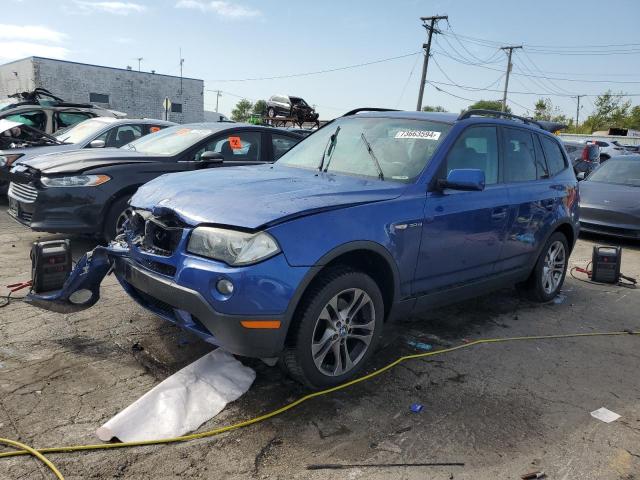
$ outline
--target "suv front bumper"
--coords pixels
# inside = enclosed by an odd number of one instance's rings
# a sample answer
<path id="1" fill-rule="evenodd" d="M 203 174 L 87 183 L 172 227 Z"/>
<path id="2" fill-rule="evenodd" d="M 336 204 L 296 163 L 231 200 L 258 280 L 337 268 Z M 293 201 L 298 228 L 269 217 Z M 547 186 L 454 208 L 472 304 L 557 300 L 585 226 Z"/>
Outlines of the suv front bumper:
<path id="1" fill-rule="evenodd" d="M 127 292 L 137 303 L 161 317 L 194 333 L 210 343 L 220 346 L 235 354 L 253 357 L 273 357 L 279 354 L 284 344 L 287 323 L 284 313 L 280 315 L 233 315 L 220 313 L 197 291 L 180 285 L 173 280 L 139 266 L 129 258 L 116 257 L 114 267 L 116 277 Z M 280 321 L 280 329 L 250 329 L 242 326 L 241 321 Z"/>

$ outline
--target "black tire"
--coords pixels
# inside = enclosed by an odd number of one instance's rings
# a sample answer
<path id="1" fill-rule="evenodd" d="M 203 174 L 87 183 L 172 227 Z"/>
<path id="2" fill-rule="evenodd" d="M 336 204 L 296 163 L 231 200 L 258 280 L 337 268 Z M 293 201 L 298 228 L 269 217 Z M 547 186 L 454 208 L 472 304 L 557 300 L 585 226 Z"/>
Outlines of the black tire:
<path id="1" fill-rule="evenodd" d="M 276 113 L 274 108 L 273 107 L 269 107 L 267 111 L 268 117 L 270 118 L 274 118 L 276 117 Z"/>
<path id="2" fill-rule="evenodd" d="M 120 231 L 122 225 L 123 215 L 129 208 L 128 201 L 129 203 L 130 196 L 124 196 L 115 200 L 111 205 L 105 218 L 102 235 L 104 241 L 109 242 L 115 238 Z"/>
<path id="3" fill-rule="evenodd" d="M 346 267 L 335 267 L 322 274 L 309 288 L 305 293 L 291 325 L 285 349 L 281 357 L 282 366 L 293 379 L 313 389 L 319 389 L 338 385 L 356 376 L 362 369 L 376 348 L 382 329 L 384 314 L 384 304 L 382 295 L 376 282 L 365 273 Z M 348 309 L 340 310 L 340 305 L 346 307 L 350 300 L 358 307 L 351 310 L 357 312 L 337 330 L 321 327 L 330 323 L 319 317 L 332 306 L 328 303 L 335 298 L 338 312 L 342 313 Z M 342 370 L 336 367 L 333 374 L 327 374 L 323 369 L 330 369 L 330 359 L 336 364 L 335 348 L 337 348 L 340 358 L 344 359 L 345 351 L 354 365 L 346 370 L 347 360 L 338 360 L 339 365 L 344 365 L 344 374 L 334 374 Z M 319 349 L 315 358 L 321 357 L 327 361 L 318 367 L 312 353 L 313 345 L 329 345 L 326 349 Z M 358 338 L 369 338 L 369 343 Z M 343 317 L 338 316 L 338 325 Z M 360 300 L 356 302 L 356 294 Z M 358 292 L 366 294 L 361 296 Z"/>
<path id="4" fill-rule="evenodd" d="M 561 288 L 565 279 L 568 263 L 570 253 L 567 240 L 564 234 L 560 232 L 554 232 L 547 241 L 528 280 L 519 286 L 520 290 L 530 299 L 537 302 L 549 302 L 557 295 Z M 557 278 L 557 285 L 555 281 L 553 286 L 547 283 L 549 277 L 545 277 L 545 272 L 549 271 L 548 264 L 548 255 L 552 247 L 559 245 L 563 248 L 563 266 Z M 549 291 L 550 286 L 554 287 Z"/>

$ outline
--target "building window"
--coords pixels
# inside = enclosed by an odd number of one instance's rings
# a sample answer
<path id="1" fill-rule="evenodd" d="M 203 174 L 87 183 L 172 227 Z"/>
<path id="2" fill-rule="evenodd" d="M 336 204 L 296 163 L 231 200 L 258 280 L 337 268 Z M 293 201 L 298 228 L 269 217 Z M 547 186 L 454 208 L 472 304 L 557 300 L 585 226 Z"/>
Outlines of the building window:
<path id="1" fill-rule="evenodd" d="M 176 113 L 182 113 L 182 104 L 180 103 L 172 103 L 171 106 L 171 112 Z"/>
<path id="2" fill-rule="evenodd" d="M 101 103 L 108 104 L 109 102 L 109 94 L 91 93 L 89 94 L 90 98 L 90 102 L 97 103 Z"/>

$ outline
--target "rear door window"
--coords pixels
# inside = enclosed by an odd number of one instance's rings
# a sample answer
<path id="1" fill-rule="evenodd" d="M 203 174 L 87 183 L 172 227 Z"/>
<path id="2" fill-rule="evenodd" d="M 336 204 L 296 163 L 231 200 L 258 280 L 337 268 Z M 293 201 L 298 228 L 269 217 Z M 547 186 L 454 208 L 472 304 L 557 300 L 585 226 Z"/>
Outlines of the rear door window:
<path id="1" fill-rule="evenodd" d="M 287 136 L 275 134 L 271 134 L 273 154 L 274 156 L 274 160 L 278 159 L 300 141 L 299 139 L 295 139 Z"/>
<path id="2" fill-rule="evenodd" d="M 542 174 L 538 172 L 539 168 L 536 162 L 535 147 L 533 141 L 533 135 L 529 132 L 524 130 L 508 128 L 503 128 L 503 135 L 504 175 L 504 182 L 508 183 L 513 182 L 519 182 L 536 180 Z"/>
<path id="3" fill-rule="evenodd" d="M 36 110 L 34 111 L 27 111 L 5 117 L 8 120 L 15 121 L 35 128 L 46 132 L 46 126 L 47 122 L 46 115 L 43 111 Z"/>
<path id="4" fill-rule="evenodd" d="M 566 168 L 566 162 L 560 147 L 557 142 L 549 138 L 542 137 L 541 140 L 550 175 L 552 176 L 560 172 Z"/>
<path id="5" fill-rule="evenodd" d="M 496 127 L 490 126 L 469 127 L 461 134 L 448 154 L 446 162 L 446 176 L 452 169 L 478 169 L 484 171 L 485 175 L 485 184 L 495 184 L 498 180 L 498 148 L 497 131 Z"/>
<path id="6" fill-rule="evenodd" d="M 95 116 L 91 114 L 86 112 L 55 112 L 54 117 L 56 126 L 56 130 L 74 125 Z"/>

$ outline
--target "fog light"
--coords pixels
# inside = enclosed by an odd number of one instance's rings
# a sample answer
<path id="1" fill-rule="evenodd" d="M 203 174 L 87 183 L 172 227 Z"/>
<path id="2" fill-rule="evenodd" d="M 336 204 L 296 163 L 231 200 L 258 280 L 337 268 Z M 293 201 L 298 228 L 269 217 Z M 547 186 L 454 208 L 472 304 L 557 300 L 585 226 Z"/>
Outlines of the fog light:
<path id="1" fill-rule="evenodd" d="M 74 304 L 78 305 L 86 303 L 92 298 L 93 294 L 91 290 L 86 289 L 82 289 L 74 292 L 69 296 L 69 301 Z"/>
<path id="2" fill-rule="evenodd" d="M 231 281 L 224 279 L 220 279 L 217 283 L 216 287 L 219 292 L 224 295 L 230 295 L 233 293 L 234 287 L 233 283 Z"/>

